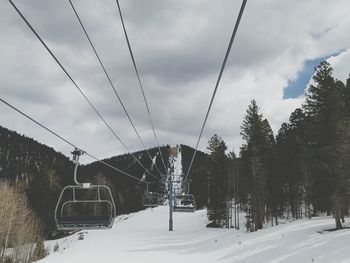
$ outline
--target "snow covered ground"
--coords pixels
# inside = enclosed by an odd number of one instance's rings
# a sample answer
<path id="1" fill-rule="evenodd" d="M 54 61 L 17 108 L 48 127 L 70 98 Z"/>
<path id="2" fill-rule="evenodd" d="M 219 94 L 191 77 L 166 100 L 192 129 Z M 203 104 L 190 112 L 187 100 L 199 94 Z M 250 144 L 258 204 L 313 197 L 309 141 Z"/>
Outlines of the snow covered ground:
<path id="1" fill-rule="evenodd" d="M 140 262 L 145 263 L 198 262 L 202 263 L 227 262 L 332 262 L 350 262 L 350 230 L 346 229 L 339 231 L 328 232 L 322 230 L 334 227 L 334 220 L 330 217 L 322 217 L 300 220 L 265 229 L 254 233 L 246 233 L 243 226 L 242 230 L 212 229 L 206 228 L 207 221 L 205 209 L 194 213 L 174 213 L 174 232 L 168 232 L 168 207 L 164 207 L 149 209 L 133 214 L 120 216 L 116 220 L 113 228 L 109 230 L 84 231 L 84 239 L 80 241 L 78 233 L 66 238 L 54 241 L 48 241 L 46 245 L 52 253 L 39 262 L 44 263 L 64 263 L 75 262 L 93 263 Z M 54 245 L 58 243 L 58 252 L 53 252 Z"/>

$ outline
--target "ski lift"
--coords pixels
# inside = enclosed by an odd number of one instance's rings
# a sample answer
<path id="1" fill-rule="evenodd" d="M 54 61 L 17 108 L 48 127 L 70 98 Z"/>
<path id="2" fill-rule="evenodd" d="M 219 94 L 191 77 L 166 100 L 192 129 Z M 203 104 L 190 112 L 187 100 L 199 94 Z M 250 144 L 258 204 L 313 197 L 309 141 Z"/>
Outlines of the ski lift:
<path id="1" fill-rule="evenodd" d="M 189 183 L 187 182 L 183 182 L 182 185 L 183 194 L 176 194 L 174 197 L 174 202 L 173 211 L 176 212 L 195 212 L 196 208 L 196 202 L 193 194 L 189 194 Z"/>
<path id="2" fill-rule="evenodd" d="M 160 200 L 161 198 L 159 193 L 154 192 L 150 192 L 148 189 L 149 184 L 147 182 L 146 184 L 146 191 L 143 196 L 142 199 L 142 205 L 145 207 L 156 207 L 160 205 Z"/>
<path id="3" fill-rule="evenodd" d="M 176 212 L 195 212 L 196 208 L 196 202 L 194 196 L 191 194 L 183 194 L 179 195 L 176 195 L 175 197 L 173 211 Z"/>
<path id="4" fill-rule="evenodd" d="M 79 164 L 79 156 L 83 153 L 81 150 L 75 149 L 73 153 L 73 161 L 75 161 L 74 176 L 75 185 L 71 185 L 64 187 L 59 197 L 55 210 L 55 220 L 56 226 L 59 231 L 67 231 L 87 229 L 104 229 L 112 227 L 116 213 L 116 209 L 112 194 L 109 187 L 105 185 L 92 185 L 89 183 L 81 183 L 77 181 L 77 171 Z"/>

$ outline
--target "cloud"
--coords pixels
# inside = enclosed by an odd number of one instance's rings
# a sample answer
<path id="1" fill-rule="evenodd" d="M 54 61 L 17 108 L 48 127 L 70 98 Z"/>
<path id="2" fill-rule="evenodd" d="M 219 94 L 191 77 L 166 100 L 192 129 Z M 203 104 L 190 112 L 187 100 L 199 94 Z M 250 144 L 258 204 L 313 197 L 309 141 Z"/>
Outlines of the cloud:
<path id="1" fill-rule="evenodd" d="M 250 0 L 247 6 L 203 136 L 199 149 L 204 149 L 209 138 L 215 133 L 220 134 L 230 147 L 237 151 L 241 143 L 240 128 L 249 101 L 254 98 L 276 133 L 283 121 L 287 121 L 291 112 L 303 102 L 303 97 L 292 99 L 283 99 L 283 93 L 289 82 L 297 77 L 306 61 L 350 49 L 350 20 L 348 14 L 350 3 L 346 0 L 327 1 L 313 0 L 304 2 L 271 0 L 259 1 Z M 240 5 L 240 1 L 178 0 L 146 0 L 120 1 L 126 25 L 149 103 L 156 130 L 161 144 L 182 144 L 195 145 Z M 0 5 L 0 90 L 1 96 L 78 145 L 101 158 L 126 152 L 104 125 L 17 15 L 8 2 L 2 1 Z M 62 62 L 75 80 L 101 113 L 131 150 L 138 150 L 142 148 L 113 93 L 70 7 L 68 2 L 39 0 L 25 1 L 14 1 Z M 114 1 L 75 0 L 74 3 L 116 87 L 147 146 L 154 147 L 155 143 L 141 94 L 128 52 Z M 0 124 L 25 134 L 51 146 L 67 155 L 72 149 L 2 105 L 0 109 Z M 342 79 L 350 70 L 348 50 L 333 59 L 335 75 Z"/>
<path id="2" fill-rule="evenodd" d="M 335 56 L 330 57 L 327 61 L 331 64 L 334 69 L 334 77 L 346 83 L 346 81 L 349 77 L 350 71 L 349 67 L 350 55 L 350 49 L 348 49 Z"/>

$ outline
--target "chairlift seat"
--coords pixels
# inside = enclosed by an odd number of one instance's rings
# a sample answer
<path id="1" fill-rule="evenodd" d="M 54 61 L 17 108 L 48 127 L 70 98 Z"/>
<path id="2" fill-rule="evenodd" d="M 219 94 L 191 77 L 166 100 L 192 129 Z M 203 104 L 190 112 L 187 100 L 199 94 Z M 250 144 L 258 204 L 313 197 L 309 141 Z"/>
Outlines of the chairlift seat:
<path id="1" fill-rule="evenodd" d="M 80 185 L 71 185 L 65 187 L 62 191 L 55 209 L 55 218 L 56 226 L 59 231 L 65 231 L 89 229 L 103 229 L 112 227 L 116 213 L 116 207 L 115 209 L 114 201 L 109 188 L 104 185 L 91 185 L 88 187 Z M 90 195 L 87 195 L 90 199 L 85 196 L 86 192 Z M 95 199 L 95 194 L 98 197 Z M 86 191 L 92 191 L 90 193 Z M 91 194 L 93 198 L 91 198 Z"/>
<path id="2" fill-rule="evenodd" d="M 195 212 L 196 208 L 196 204 L 194 196 L 191 194 L 184 194 L 180 195 L 176 195 L 175 197 L 173 211 L 176 212 Z"/>
<path id="3" fill-rule="evenodd" d="M 86 229 L 95 229 L 110 228 L 113 224 L 113 219 L 108 216 L 65 216 L 67 217 L 62 217 L 59 219 L 57 221 L 58 228 L 61 230 L 77 230 L 77 228 Z"/>
<path id="4" fill-rule="evenodd" d="M 195 207 L 193 206 L 174 206 L 173 211 L 176 212 L 195 212 Z"/>
<path id="5" fill-rule="evenodd" d="M 142 203 L 144 207 L 155 207 L 159 206 L 160 202 L 160 195 L 159 193 L 151 192 L 145 192 L 142 199 Z"/>

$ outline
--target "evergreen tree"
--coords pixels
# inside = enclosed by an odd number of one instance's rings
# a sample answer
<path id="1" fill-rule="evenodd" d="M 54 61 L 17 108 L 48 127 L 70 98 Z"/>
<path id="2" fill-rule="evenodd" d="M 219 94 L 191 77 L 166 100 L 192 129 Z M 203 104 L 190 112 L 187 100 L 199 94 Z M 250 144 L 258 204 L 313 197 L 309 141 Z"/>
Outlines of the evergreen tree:
<path id="1" fill-rule="evenodd" d="M 284 182 L 279 169 L 277 161 L 276 150 L 276 145 L 274 137 L 271 129 L 268 124 L 267 135 L 268 135 L 267 146 L 265 152 L 265 165 L 267 170 L 266 179 L 267 201 L 266 207 L 268 211 L 266 217 L 268 221 L 271 217 L 271 224 L 275 223 L 278 224 L 278 218 L 282 216 L 283 212 L 284 198 L 284 194 L 283 190 Z"/>
<path id="2" fill-rule="evenodd" d="M 344 113 L 347 118 L 350 118 L 350 74 L 349 77 L 346 81 L 346 85 L 344 88 L 345 106 Z"/>
<path id="3" fill-rule="evenodd" d="M 246 188 L 246 196 L 247 224 L 246 226 L 248 231 L 255 231 L 262 228 L 266 216 L 267 216 L 265 207 L 269 203 L 271 206 L 269 210 L 277 216 L 277 209 L 278 205 L 272 201 L 274 192 L 273 192 L 272 186 L 269 192 L 266 184 L 269 182 L 272 185 L 276 183 L 275 171 L 273 171 L 274 155 L 274 137 L 270 126 L 267 120 L 263 118 L 263 115 L 259 113 L 259 108 L 257 105 L 255 100 L 252 100 L 250 105 L 249 105 L 241 127 L 241 134 L 246 143 L 241 149 L 241 156 L 245 174 L 243 175 Z"/>
<path id="4" fill-rule="evenodd" d="M 278 164 L 278 168 L 283 178 L 283 186 L 285 195 L 284 198 L 284 206 L 287 207 L 288 215 L 290 210 L 293 218 L 298 218 L 302 217 L 302 209 L 301 205 L 304 203 L 307 204 L 307 194 L 306 192 L 307 180 L 305 165 L 305 141 L 304 137 L 305 129 L 305 115 L 301 109 L 296 109 L 291 115 L 288 123 L 283 123 L 276 138 L 276 147 Z"/>
<path id="5" fill-rule="evenodd" d="M 231 200 L 234 198 L 237 199 L 234 201 L 237 201 L 238 198 L 236 193 L 237 189 L 237 173 L 238 163 L 234 150 L 227 155 L 227 160 L 228 180 L 228 185 L 227 183 L 228 189 L 228 199 Z"/>
<path id="6" fill-rule="evenodd" d="M 346 206 L 344 196 L 348 187 L 343 187 L 348 185 L 344 169 L 345 160 L 343 160 L 348 149 L 342 147 L 343 141 L 347 134 L 347 125 L 344 125 L 346 96 L 345 93 L 346 88 L 342 82 L 335 80 L 332 76 L 333 69 L 328 62 L 324 61 L 316 68 L 316 73 L 313 78 L 315 84 L 310 86 L 307 94 L 306 103 L 304 106 L 307 120 L 306 136 L 307 136 L 308 171 L 310 175 L 312 198 L 313 207 L 317 211 L 325 211 L 330 214 L 333 211 L 335 218 L 337 230 L 342 227 L 341 223 L 342 207 Z"/>
<path id="7" fill-rule="evenodd" d="M 54 170 L 50 170 L 50 171 L 37 174 L 30 183 L 28 191 L 28 196 L 31 201 L 33 209 L 36 211 L 42 222 L 45 222 L 44 229 L 44 233 L 47 233 L 51 235 L 56 228 L 54 220 L 54 212 L 55 208 L 61 189 L 59 179 L 56 174 Z"/>
<path id="8" fill-rule="evenodd" d="M 209 150 L 210 154 L 208 177 L 208 217 L 211 222 L 208 226 L 213 227 L 221 227 L 225 224 L 226 208 L 226 202 L 228 190 L 227 181 L 227 158 L 225 152 L 227 148 L 225 142 L 216 134 L 209 140 L 207 149 Z"/>

